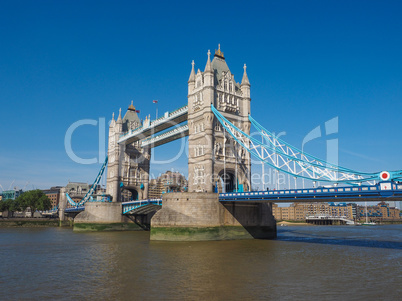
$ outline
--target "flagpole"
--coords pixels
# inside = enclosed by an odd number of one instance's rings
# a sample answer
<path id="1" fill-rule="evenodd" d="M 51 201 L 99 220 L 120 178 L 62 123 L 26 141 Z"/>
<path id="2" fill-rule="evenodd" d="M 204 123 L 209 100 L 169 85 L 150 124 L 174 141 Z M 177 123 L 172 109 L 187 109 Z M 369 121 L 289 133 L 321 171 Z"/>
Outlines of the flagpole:
<path id="1" fill-rule="evenodd" d="M 153 103 L 157 104 L 156 105 L 156 119 L 158 119 L 158 100 L 153 100 Z"/>

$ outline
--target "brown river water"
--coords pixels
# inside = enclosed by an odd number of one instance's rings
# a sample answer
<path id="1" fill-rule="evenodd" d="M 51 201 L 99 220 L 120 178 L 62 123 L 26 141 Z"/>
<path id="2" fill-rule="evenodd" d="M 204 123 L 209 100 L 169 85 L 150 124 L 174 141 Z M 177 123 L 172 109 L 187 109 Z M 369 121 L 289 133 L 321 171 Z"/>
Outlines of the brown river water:
<path id="1" fill-rule="evenodd" d="M 209 242 L 157 242 L 149 240 L 149 232 L 117 232 L 75 233 L 69 228 L 0 228 L 0 300 L 7 300 L 401 300 L 402 266 L 402 225 L 382 225 L 369 227 L 343 226 L 296 226 L 278 227 L 278 240 L 215 241 Z"/>

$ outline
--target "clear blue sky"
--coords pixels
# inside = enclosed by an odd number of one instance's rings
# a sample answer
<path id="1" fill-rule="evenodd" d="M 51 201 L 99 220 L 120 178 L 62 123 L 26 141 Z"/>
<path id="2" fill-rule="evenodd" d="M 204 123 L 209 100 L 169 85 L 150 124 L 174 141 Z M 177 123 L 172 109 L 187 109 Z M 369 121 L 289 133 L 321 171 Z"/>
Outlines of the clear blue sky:
<path id="1" fill-rule="evenodd" d="M 93 182 L 101 164 L 83 165 L 75 163 L 67 156 L 64 146 L 64 135 L 71 124 L 82 119 L 111 118 L 112 112 L 118 113 L 120 107 L 125 111 L 132 99 L 144 119 L 146 114 L 156 114 L 152 99 L 159 99 L 159 113 L 187 104 L 187 83 L 193 58 L 197 68 L 204 69 L 209 48 L 213 53 L 219 42 L 236 81 L 240 82 L 245 62 L 251 84 L 252 115 L 271 131 L 288 133 L 283 138 L 299 148 L 306 133 L 334 117 L 339 117 L 339 132 L 330 137 L 339 139 L 339 164 L 362 171 L 376 171 L 402 169 L 402 134 L 400 127 L 402 104 L 402 1 L 228 1 L 200 2 L 182 1 L 0 1 L 0 113 L 0 183 L 4 189 L 14 186 L 23 187 L 29 182 L 27 189 L 66 185 L 68 181 Z M 77 155 L 89 159 L 98 154 L 98 129 L 94 126 L 83 126 L 74 133 L 72 145 Z M 318 156 L 325 156 L 326 136 L 306 144 L 306 150 Z M 187 174 L 186 162 L 183 158 L 176 163 L 153 167 L 153 174 L 173 167 Z M 155 159 L 161 159 L 172 154 L 179 142 L 155 149 Z"/>

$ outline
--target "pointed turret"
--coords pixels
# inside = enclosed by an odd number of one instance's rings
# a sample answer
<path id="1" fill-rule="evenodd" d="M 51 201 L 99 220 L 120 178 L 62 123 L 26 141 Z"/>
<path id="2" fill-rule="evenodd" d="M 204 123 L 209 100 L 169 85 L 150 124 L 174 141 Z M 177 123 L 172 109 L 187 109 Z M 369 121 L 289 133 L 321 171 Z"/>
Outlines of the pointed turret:
<path id="1" fill-rule="evenodd" d="M 188 82 L 189 83 L 191 82 L 195 82 L 195 75 L 194 64 L 195 66 L 194 59 L 191 64 L 192 66 L 192 68 Z"/>
<path id="2" fill-rule="evenodd" d="M 195 83 L 195 75 L 194 64 L 195 66 L 194 59 L 191 64 L 192 64 L 192 68 L 188 82 L 188 93 L 192 93 L 193 89 L 194 91 Z"/>
<path id="3" fill-rule="evenodd" d="M 115 126 L 116 122 L 115 124 L 114 113 L 113 111 L 112 117 L 112 121 L 111 119 L 110 126 L 111 128 Z"/>
<path id="4" fill-rule="evenodd" d="M 116 121 L 116 127 L 115 129 L 116 133 L 122 133 L 123 129 L 123 121 L 121 115 L 121 107 L 119 110 L 119 115 Z"/>
<path id="5" fill-rule="evenodd" d="M 214 80 L 214 75 L 212 66 L 210 57 L 211 53 L 209 49 L 207 54 L 208 56 L 208 57 L 206 65 L 204 72 L 204 81 L 206 86 L 213 86 Z"/>
<path id="6" fill-rule="evenodd" d="M 123 123 L 123 119 L 121 117 L 121 107 L 119 110 L 119 117 L 117 117 L 116 124 L 120 125 L 120 128 Z"/>
<path id="7" fill-rule="evenodd" d="M 210 57 L 211 53 L 209 49 L 207 54 L 208 56 L 208 57 L 206 65 L 204 72 L 204 73 L 207 72 L 213 72 L 212 69 Z"/>
<path id="8" fill-rule="evenodd" d="M 241 90 L 244 97 L 249 98 L 250 98 L 250 83 L 247 74 L 246 69 L 247 67 L 245 63 L 244 65 L 244 72 L 241 84 Z M 248 111 L 249 113 L 249 110 Z"/>
<path id="9" fill-rule="evenodd" d="M 241 84 L 243 87 L 243 85 L 247 85 L 250 86 L 250 84 L 247 74 L 246 69 L 247 67 L 245 63 L 244 65 L 244 72 Z"/>

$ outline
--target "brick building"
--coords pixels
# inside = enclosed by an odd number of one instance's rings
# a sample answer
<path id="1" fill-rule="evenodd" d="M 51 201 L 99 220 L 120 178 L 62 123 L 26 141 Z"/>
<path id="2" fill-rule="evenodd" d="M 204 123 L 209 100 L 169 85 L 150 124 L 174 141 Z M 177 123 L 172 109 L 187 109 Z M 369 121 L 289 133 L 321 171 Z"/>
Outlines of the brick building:
<path id="1" fill-rule="evenodd" d="M 367 216 L 367 220 L 371 222 L 376 222 L 397 220 L 401 220 L 400 210 L 398 208 L 392 207 L 386 202 L 382 202 L 373 206 L 357 206 L 357 219 L 360 221 L 365 221 Z"/>
<path id="2" fill-rule="evenodd" d="M 351 220 L 355 219 L 356 213 L 356 205 L 354 204 L 338 203 L 340 204 L 330 203 L 323 203 L 318 202 L 314 203 L 294 203 L 287 207 L 280 207 L 276 204 L 273 204 L 273 215 L 277 221 L 283 220 L 287 220 L 302 221 L 306 219 L 306 216 L 320 216 L 345 217 Z"/>

